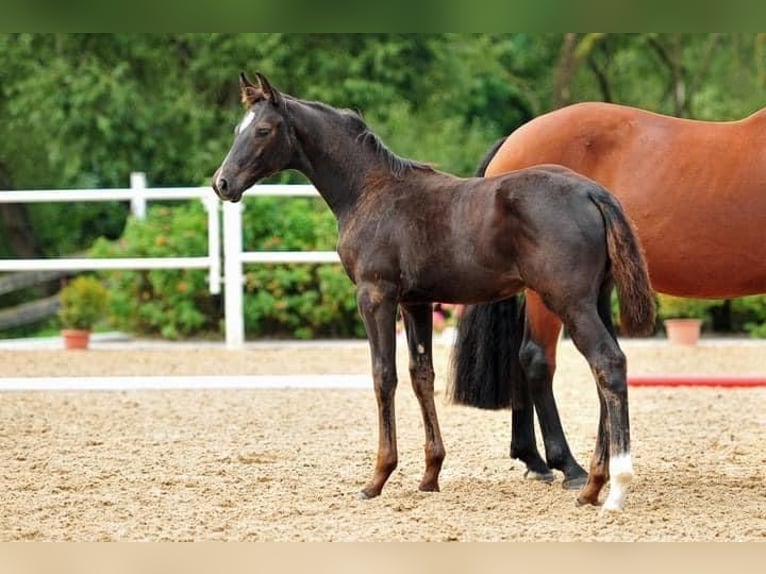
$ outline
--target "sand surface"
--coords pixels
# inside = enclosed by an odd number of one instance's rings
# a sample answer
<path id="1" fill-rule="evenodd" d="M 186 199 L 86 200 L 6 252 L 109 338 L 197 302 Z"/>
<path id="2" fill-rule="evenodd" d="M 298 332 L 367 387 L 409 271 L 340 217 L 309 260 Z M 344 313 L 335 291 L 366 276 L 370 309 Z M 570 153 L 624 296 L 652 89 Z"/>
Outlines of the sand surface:
<path id="1" fill-rule="evenodd" d="M 379 499 L 361 502 L 356 495 L 372 473 L 377 441 L 376 406 L 372 390 L 312 390 L 45 391 L 0 392 L 0 540 L 110 540 L 395 541 L 766 540 L 766 389 L 680 388 L 630 388 L 630 401 L 635 479 L 624 513 L 616 514 L 575 506 L 575 492 L 562 490 L 560 474 L 551 486 L 523 479 L 524 465 L 508 458 L 509 411 L 488 412 L 445 403 L 443 389 L 448 367 L 449 346 L 436 346 L 437 404 L 447 452 L 439 494 L 416 491 L 423 469 L 423 433 L 419 409 L 409 385 L 404 352 L 400 344 L 397 404 L 400 462 Z M 152 375 L 369 374 L 369 353 L 365 342 L 356 344 L 249 345 L 242 351 L 227 351 L 219 345 L 98 345 L 85 353 L 43 348 L 0 350 L 3 377 Z M 708 342 L 693 348 L 675 347 L 663 342 L 622 341 L 633 374 L 726 374 L 763 376 L 766 372 L 766 343 Z M 575 457 L 586 467 L 595 441 L 598 407 L 594 384 L 584 361 L 566 340 L 560 347 L 555 390 L 565 428 Z"/>

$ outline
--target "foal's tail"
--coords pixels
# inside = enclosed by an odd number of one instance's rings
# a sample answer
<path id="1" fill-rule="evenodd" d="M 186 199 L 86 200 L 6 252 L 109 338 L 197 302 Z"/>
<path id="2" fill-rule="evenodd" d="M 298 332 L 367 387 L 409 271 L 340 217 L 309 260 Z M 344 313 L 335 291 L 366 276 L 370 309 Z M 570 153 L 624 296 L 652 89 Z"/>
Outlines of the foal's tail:
<path id="1" fill-rule="evenodd" d="M 620 310 L 620 325 L 628 335 L 646 335 L 652 332 L 655 322 L 655 306 L 646 263 L 639 241 L 617 198 L 603 188 L 594 186 L 590 194 L 590 198 L 600 210 L 605 224 L 608 254 L 611 264 L 611 272 L 617 291 Z"/>

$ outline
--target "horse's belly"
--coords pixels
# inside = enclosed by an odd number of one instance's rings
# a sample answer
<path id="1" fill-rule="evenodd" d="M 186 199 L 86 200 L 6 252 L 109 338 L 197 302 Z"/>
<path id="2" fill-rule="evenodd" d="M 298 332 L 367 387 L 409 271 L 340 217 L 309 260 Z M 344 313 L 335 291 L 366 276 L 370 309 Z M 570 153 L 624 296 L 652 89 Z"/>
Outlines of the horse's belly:
<path id="1" fill-rule="evenodd" d="M 705 237 L 699 236 L 706 231 L 699 228 L 697 232 L 680 234 L 666 233 L 656 237 L 639 232 L 639 236 L 644 247 L 652 287 L 659 292 L 680 296 L 704 298 L 733 298 L 748 295 L 766 293 L 766 242 L 733 241 L 711 232 Z"/>
<path id="2" fill-rule="evenodd" d="M 524 286 L 515 268 L 506 272 L 493 271 L 478 268 L 470 270 L 464 269 L 447 274 L 438 273 L 422 275 L 408 279 L 403 282 L 400 300 L 405 303 L 434 302 L 468 304 L 484 302 L 506 298 L 522 290 Z"/>

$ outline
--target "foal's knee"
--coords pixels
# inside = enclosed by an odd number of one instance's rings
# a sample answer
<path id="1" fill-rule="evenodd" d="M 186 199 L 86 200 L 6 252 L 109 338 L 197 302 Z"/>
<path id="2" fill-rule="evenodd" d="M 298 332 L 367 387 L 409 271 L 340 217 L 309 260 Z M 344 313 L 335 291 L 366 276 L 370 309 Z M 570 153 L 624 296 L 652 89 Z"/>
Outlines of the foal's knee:
<path id="1" fill-rule="evenodd" d="M 378 363 L 373 365 L 372 372 L 375 392 L 378 397 L 384 397 L 389 395 L 395 391 L 398 381 L 397 373 L 395 367 Z"/>

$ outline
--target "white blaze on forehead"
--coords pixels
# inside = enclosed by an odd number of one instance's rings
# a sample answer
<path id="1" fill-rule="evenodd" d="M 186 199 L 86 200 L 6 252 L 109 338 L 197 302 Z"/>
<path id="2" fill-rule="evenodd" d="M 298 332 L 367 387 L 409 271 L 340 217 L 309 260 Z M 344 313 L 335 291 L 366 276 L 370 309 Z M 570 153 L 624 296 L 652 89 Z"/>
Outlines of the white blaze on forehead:
<path id="1" fill-rule="evenodd" d="M 236 128 L 236 133 L 238 134 L 244 130 L 247 126 L 251 124 L 255 117 L 253 111 L 248 111 L 240 123 Z"/>

